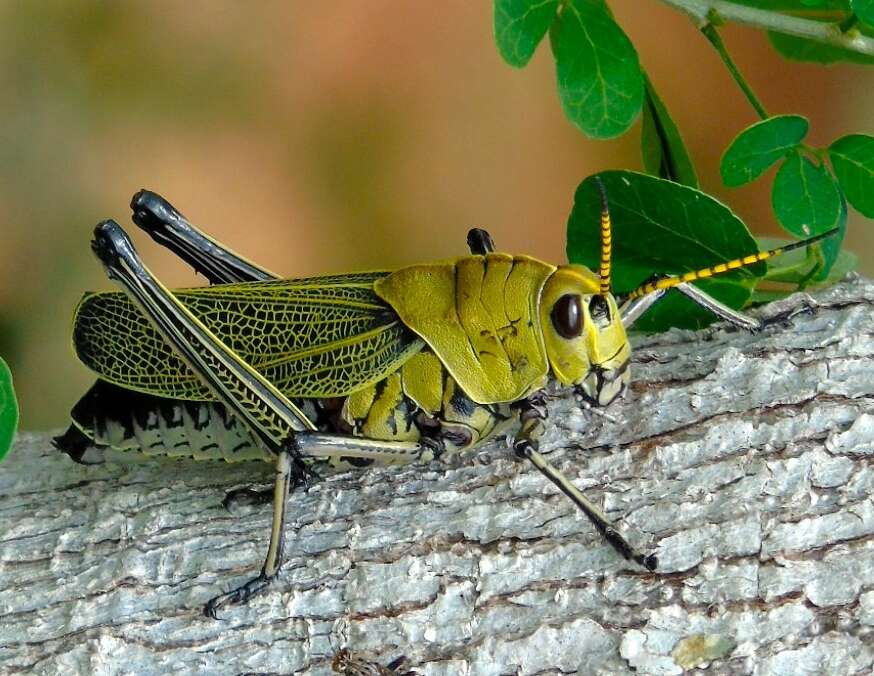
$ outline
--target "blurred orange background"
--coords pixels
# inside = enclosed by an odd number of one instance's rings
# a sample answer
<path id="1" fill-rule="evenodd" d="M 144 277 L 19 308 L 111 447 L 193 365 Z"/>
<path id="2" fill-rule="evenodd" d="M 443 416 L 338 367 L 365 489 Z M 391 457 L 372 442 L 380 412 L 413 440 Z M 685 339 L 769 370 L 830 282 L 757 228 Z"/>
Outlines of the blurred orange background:
<path id="1" fill-rule="evenodd" d="M 493 41 L 491 3 L 450 0 L 438 4 L 420 2 L 242 3 L 225 0 L 73 3 L 6 1 L 0 7 L 0 353 L 13 369 L 25 429 L 59 427 L 92 378 L 68 346 L 70 316 L 83 291 L 113 288 L 88 248 L 93 225 L 108 216 L 129 225 L 128 199 L 141 186 L 160 192 L 196 224 L 246 256 L 287 276 L 394 266 L 464 253 L 466 231 L 473 226 L 488 227 L 502 249 L 563 262 L 565 227 L 576 186 L 589 174 L 608 168 L 640 169 L 639 125 L 619 140 L 600 142 L 587 139 L 564 118 L 557 97 L 552 59 L 545 43 L 526 70 L 514 70 L 501 61 Z M 730 204 L 758 235 L 779 234 L 770 210 L 771 175 L 739 191 L 722 188 L 718 174 L 719 157 L 734 135 L 757 119 L 714 52 L 685 17 L 653 0 L 612 0 L 611 5 L 688 142 L 705 190 Z M 722 34 L 741 68 L 771 113 L 800 113 L 811 118 L 811 144 L 825 145 L 846 132 L 874 133 L 874 68 L 799 64 L 782 61 L 759 31 L 728 26 Z M 171 287 L 203 283 L 188 268 L 131 226 L 136 243 L 150 267 Z M 862 271 L 874 273 L 872 224 L 851 211 L 847 246 L 860 255 Z"/>

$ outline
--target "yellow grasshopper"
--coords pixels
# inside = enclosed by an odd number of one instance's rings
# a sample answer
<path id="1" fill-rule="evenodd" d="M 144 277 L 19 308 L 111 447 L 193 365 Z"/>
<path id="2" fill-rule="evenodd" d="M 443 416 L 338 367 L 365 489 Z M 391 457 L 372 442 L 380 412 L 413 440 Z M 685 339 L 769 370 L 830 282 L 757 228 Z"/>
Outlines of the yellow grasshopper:
<path id="1" fill-rule="evenodd" d="M 598 273 L 579 265 L 556 266 L 528 256 L 498 253 L 485 230 L 472 230 L 467 238 L 471 255 L 398 269 L 285 280 L 237 255 L 199 231 L 162 197 L 143 189 L 132 198 L 133 221 L 209 279 L 212 286 L 169 291 L 144 267 L 124 229 L 111 219 L 96 226 L 92 247 L 108 273 L 125 291 L 87 294 L 76 309 L 72 342 L 79 359 L 100 378 L 72 410 L 73 425 L 54 443 L 78 462 L 91 445 L 142 451 L 147 454 L 233 461 L 257 459 L 276 464 L 272 530 L 266 559 L 259 575 L 238 588 L 209 600 L 204 611 L 213 617 L 224 604 L 245 601 L 268 585 L 281 566 L 286 505 L 292 480 L 296 486 L 325 467 L 359 467 L 379 463 L 427 462 L 467 449 L 516 424 L 514 453 L 530 462 L 574 502 L 619 553 L 651 571 L 657 568 L 656 556 L 643 554 L 626 541 L 605 515 L 537 451 L 546 418 L 546 388 L 572 389 L 591 407 L 605 407 L 622 395 L 629 381 L 630 348 L 625 329 L 672 287 L 734 325 L 755 331 L 765 324 L 723 305 L 688 282 L 751 264 L 823 239 L 833 232 L 682 275 L 654 280 L 618 300 L 611 291 L 611 225 L 606 197 L 599 181 L 601 257 Z"/>

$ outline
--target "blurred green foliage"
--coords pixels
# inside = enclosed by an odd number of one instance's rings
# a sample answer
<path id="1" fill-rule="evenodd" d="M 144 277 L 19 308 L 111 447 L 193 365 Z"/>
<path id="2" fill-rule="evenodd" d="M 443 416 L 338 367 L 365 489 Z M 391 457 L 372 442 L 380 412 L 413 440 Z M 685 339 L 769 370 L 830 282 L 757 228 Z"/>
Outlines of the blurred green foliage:
<path id="1" fill-rule="evenodd" d="M 4 459 L 12 445 L 18 425 L 18 406 L 13 386 L 11 373 L 6 363 L 0 357 L 0 462 Z"/>
<path id="2" fill-rule="evenodd" d="M 0 4 L 0 78 L 5 94 L 0 99 L 0 201 L 7 205 L 5 246 L 18 245 L 32 253 L 11 260 L 6 279 L 28 279 L 17 285 L 9 302 L 15 314 L 0 317 L 0 350 L 12 364 L 27 363 L 33 341 L 54 340 L 55 318 L 72 316 L 71 297 L 58 293 L 74 277 L 100 279 L 87 246 L 87 229 L 80 226 L 92 222 L 100 197 L 83 169 L 101 133 L 144 119 L 159 133 L 160 125 L 197 128 L 216 119 L 241 118 L 251 113 L 251 100 L 259 82 L 258 72 L 236 53 L 235 44 L 210 41 L 172 42 L 179 37 L 159 29 L 147 5 L 109 2 L 70 3 L 57 0 L 27 2 L 21 0 Z M 63 388 L 50 388 L 51 373 L 43 373 L 43 383 L 23 382 L 26 397 L 41 404 L 27 410 L 32 425 L 58 419 L 57 412 L 70 404 Z M 59 358 L 70 359 L 69 351 L 55 350 Z M 180 50 L 185 54 L 185 68 L 179 68 Z M 42 366 L 49 371 L 54 362 L 44 360 Z M 26 211 L 13 208 L 25 204 Z"/>

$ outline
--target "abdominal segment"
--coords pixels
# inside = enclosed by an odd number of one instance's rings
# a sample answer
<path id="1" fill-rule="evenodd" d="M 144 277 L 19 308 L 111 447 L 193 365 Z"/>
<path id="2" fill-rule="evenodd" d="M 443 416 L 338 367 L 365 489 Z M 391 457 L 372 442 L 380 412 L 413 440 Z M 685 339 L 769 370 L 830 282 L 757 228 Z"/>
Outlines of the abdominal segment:
<path id="1" fill-rule="evenodd" d="M 469 398 L 433 353 L 425 350 L 410 359 L 398 370 L 382 380 L 347 397 L 340 412 L 341 424 L 348 433 L 374 439 L 400 441 L 415 441 L 426 438 L 437 442 L 440 452 L 453 453 L 474 446 L 507 426 L 514 418 L 509 404 L 479 404 Z"/>
<path id="2" fill-rule="evenodd" d="M 248 460 L 272 461 L 273 454 L 258 444 L 248 430 L 218 402 L 186 401 L 166 398 L 135 392 L 98 380 L 72 409 L 73 426 L 96 446 L 135 451 L 148 455 L 198 459 L 218 459 L 234 462 Z M 77 459 L 59 438 L 55 444 Z M 64 437 L 73 440 L 75 434 L 72 427 Z"/>
<path id="3" fill-rule="evenodd" d="M 292 399 L 320 432 L 385 441 L 418 441 L 427 439 L 438 452 L 452 453 L 471 447 L 506 427 L 513 417 L 509 404 L 482 405 L 471 401 L 432 353 L 424 353 L 413 363 L 346 397 L 323 399 Z M 81 458 L 83 446 L 90 445 L 142 452 L 147 455 L 235 462 L 249 460 L 273 461 L 274 457 L 224 405 L 218 402 L 177 400 L 131 391 L 98 379 L 72 410 L 73 426 L 55 444 L 77 460 Z M 371 464 L 369 459 L 337 456 L 327 461 L 328 465 L 338 468 L 358 467 Z"/>

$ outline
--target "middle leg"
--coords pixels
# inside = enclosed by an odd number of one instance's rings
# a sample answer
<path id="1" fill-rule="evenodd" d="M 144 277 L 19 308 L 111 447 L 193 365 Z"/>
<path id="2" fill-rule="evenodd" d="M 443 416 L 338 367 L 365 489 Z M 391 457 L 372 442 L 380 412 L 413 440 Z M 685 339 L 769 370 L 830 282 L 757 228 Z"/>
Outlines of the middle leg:
<path id="1" fill-rule="evenodd" d="M 589 519 L 598 531 L 623 558 L 634 561 L 650 571 L 655 571 L 658 564 L 656 555 L 644 555 L 631 545 L 602 511 L 593 503 L 565 476 L 548 462 L 538 450 L 539 438 L 543 434 L 546 411 L 542 401 L 538 400 L 536 393 L 520 404 L 520 414 L 522 426 L 512 446 L 518 457 L 529 460 L 538 470 L 567 496 Z"/>

